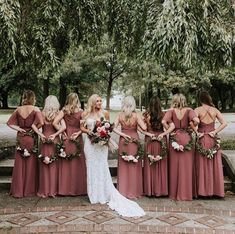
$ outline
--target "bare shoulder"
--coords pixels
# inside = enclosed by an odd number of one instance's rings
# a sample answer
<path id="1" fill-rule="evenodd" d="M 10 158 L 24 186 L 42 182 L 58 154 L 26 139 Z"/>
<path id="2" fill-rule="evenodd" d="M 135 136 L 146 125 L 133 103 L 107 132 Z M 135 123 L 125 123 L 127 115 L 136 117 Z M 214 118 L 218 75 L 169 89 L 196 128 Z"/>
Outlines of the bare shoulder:
<path id="1" fill-rule="evenodd" d="M 34 109 L 34 111 L 38 112 L 42 111 L 38 108 L 40 107 L 35 106 Z"/>
<path id="2" fill-rule="evenodd" d="M 83 111 L 81 115 L 82 119 L 83 118 L 87 115 L 87 111 Z"/>

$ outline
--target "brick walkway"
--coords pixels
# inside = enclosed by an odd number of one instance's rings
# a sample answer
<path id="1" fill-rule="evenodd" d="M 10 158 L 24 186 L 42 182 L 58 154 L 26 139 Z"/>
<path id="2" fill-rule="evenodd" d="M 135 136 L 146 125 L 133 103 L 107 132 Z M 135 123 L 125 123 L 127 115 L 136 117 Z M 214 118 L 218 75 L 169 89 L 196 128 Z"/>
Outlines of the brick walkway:
<path id="1" fill-rule="evenodd" d="M 0 193 L 0 233 L 81 233 L 170 233 L 215 233 L 222 234 L 235 233 L 235 195 L 227 195 L 225 199 L 211 199 L 195 200 L 191 202 L 179 202 L 173 201 L 167 198 L 142 198 L 137 201 L 146 212 L 146 216 L 139 218 L 127 218 L 118 216 L 116 212 L 111 211 L 106 205 L 91 205 L 86 196 L 82 197 L 59 197 L 52 199 L 31 198 L 17 199 L 12 198 L 5 193 Z"/>

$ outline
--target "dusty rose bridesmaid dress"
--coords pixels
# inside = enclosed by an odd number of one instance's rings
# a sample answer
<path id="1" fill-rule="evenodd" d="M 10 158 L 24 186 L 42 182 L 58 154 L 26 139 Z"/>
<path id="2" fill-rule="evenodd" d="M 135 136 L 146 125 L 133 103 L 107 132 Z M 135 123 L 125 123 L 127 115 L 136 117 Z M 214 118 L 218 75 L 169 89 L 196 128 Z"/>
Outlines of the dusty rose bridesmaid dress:
<path id="1" fill-rule="evenodd" d="M 120 137 L 119 143 L 119 147 L 118 154 L 119 152 L 118 161 L 118 167 L 117 184 L 117 188 L 121 194 L 128 198 L 138 198 L 142 196 L 143 194 L 143 190 L 142 167 L 142 160 L 140 160 L 136 163 L 132 162 L 127 162 L 123 160 L 121 156 L 123 151 L 124 151 L 129 155 L 136 155 L 138 150 L 138 148 L 137 144 L 133 143 L 129 143 L 128 145 L 125 145 L 125 141 L 123 137 Z M 138 140 L 139 140 L 139 136 L 137 132 L 137 116 L 135 115 L 134 121 L 133 121 L 129 124 L 128 124 L 124 121 L 125 120 L 120 118 L 119 121 L 121 125 L 122 132 Z"/>
<path id="2" fill-rule="evenodd" d="M 18 132 L 17 135 L 17 145 L 22 149 L 27 149 L 30 154 L 31 155 L 27 157 L 23 157 L 21 153 L 17 149 L 15 153 L 14 169 L 13 167 L 12 181 L 10 190 L 10 194 L 14 197 L 20 198 L 23 197 L 34 196 L 37 194 L 38 184 L 38 164 L 37 155 L 32 151 L 36 142 L 37 137 L 35 134 L 35 138 L 30 135 Z M 9 119 L 7 123 L 9 125 L 16 125 L 23 129 L 27 132 L 33 131 L 31 127 L 33 123 L 38 125 L 40 117 L 39 118 L 40 113 L 33 110 L 26 118 L 23 118 L 17 110 L 16 110 Z"/>
<path id="3" fill-rule="evenodd" d="M 170 142 L 169 147 L 169 198 L 176 200 L 192 200 L 194 193 L 194 184 L 195 179 L 193 175 L 194 173 L 193 169 L 194 159 L 194 150 L 184 151 L 185 152 L 176 151 L 172 146 Z M 183 129 L 187 129 L 191 120 L 196 117 L 196 113 L 192 109 L 188 108 L 185 113 L 181 120 L 178 119 L 174 110 L 175 109 L 171 109 L 165 114 L 164 118 L 167 122 L 171 122 L 171 121 L 175 124 L 175 128 L 174 132 L 176 133 L 175 137 L 178 143 L 179 144 L 185 146 L 189 142 L 191 138 L 189 134 Z"/>
<path id="4" fill-rule="evenodd" d="M 160 142 L 156 141 L 150 141 L 150 137 L 146 135 L 145 140 L 145 145 L 144 169 L 143 173 L 144 177 L 143 181 L 144 183 L 144 195 L 151 196 L 164 196 L 168 195 L 168 168 L 167 157 L 166 157 L 159 161 L 150 165 L 150 162 L 148 158 L 148 154 L 155 155 L 155 156 L 160 154 L 161 150 Z M 150 120 L 146 120 L 147 127 L 147 131 L 157 136 L 163 132 L 163 128 L 161 124 L 159 125 L 159 129 L 153 130 L 149 121 Z M 165 136 L 164 138 L 165 142 L 167 140 Z"/>
<path id="5" fill-rule="evenodd" d="M 213 159 L 209 159 L 204 156 L 200 155 L 197 151 L 196 154 L 196 168 L 197 190 L 197 195 L 202 196 L 211 196 L 216 195 L 214 196 L 224 197 L 224 182 L 222 162 L 221 155 L 221 150 L 218 150 L 216 154 Z M 212 148 L 214 144 L 214 140 L 207 134 L 210 132 L 214 130 L 215 122 L 214 122 L 207 124 L 203 122 L 203 118 L 201 118 L 200 121 L 198 131 L 205 134 L 201 139 L 200 137 L 200 142 L 203 146 L 203 147 L 207 149 Z M 205 113 L 209 115 L 209 112 Z"/>
<path id="6" fill-rule="evenodd" d="M 85 158 L 83 148 L 83 140 L 81 135 L 79 136 L 80 142 L 81 155 L 70 160 L 59 158 L 59 173 L 58 178 L 59 176 L 58 194 L 63 195 L 69 195 L 74 196 L 79 195 L 83 195 L 87 194 L 87 189 L 86 182 L 87 184 L 86 174 L 86 169 Z M 66 125 L 66 131 L 68 138 L 74 133 L 80 131 L 80 123 L 82 111 L 69 115 L 65 114 L 64 118 Z M 65 149 L 66 154 L 76 153 L 78 147 L 70 140 L 68 139 L 64 141 Z"/>
<path id="7" fill-rule="evenodd" d="M 37 195 L 41 197 L 53 197 L 57 195 L 58 191 L 58 161 L 56 160 L 49 164 L 45 164 L 42 159 L 39 163 L 39 186 Z M 41 143 L 40 149 L 40 153 L 43 157 L 47 156 L 51 158 L 56 155 L 56 147 L 55 143 L 59 141 L 58 137 L 57 139 L 54 140 L 54 143 Z M 43 126 L 42 129 L 43 134 L 48 138 L 48 137 L 56 132 L 55 128 L 54 127 L 51 123 L 45 121 Z"/>

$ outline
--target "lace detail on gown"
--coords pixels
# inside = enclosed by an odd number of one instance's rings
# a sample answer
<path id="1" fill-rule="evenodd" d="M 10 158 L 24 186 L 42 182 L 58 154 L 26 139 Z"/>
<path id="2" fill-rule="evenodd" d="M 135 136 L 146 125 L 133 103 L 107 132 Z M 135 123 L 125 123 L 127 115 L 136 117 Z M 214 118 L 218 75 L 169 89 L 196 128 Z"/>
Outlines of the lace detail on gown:
<path id="1" fill-rule="evenodd" d="M 86 159 L 87 171 L 87 184 L 88 196 L 92 204 L 96 203 L 100 203 L 102 204 L 107 203 L 111 209 L 116 211 L 119 215 L 129 217 L 143 216 L 145 213 L 143 209 L 135 202 L 128 199 L 120 194 L 113 185 L 111 176 L 109 171 L 108 160 L 108 146 L 102 146 L 91 143 L 88 137 L 85 137 L 84 150 Z M 93 130 L 96 121 L 89 117 L 86 121 L 88 129 Z"/>

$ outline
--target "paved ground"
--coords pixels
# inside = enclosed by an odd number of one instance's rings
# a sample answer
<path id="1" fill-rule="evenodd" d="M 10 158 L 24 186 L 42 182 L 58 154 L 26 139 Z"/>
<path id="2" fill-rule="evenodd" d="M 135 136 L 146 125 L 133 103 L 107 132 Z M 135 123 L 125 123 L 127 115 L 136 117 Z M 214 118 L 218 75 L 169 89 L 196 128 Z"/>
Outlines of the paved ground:
<path id="1" fill-rule="evenodd" d="M 119 216 L 105 205 L 91 205 L 86 196 L 78 197 L 60 197 L 48 199 L 44 199 L 35 197 L 33 198 L 15 199 L 9 196 L 5 190 L 0 193 L 0 233 L 81 233 L 160 233 L 215 233 L 222 234 L 235 233 L 235 196 L 231 194 L 227 194 L 225 199 L 200 199 L 189 202 L 179 202 L 173 201 L 167 198 L 150 198 L 144 197 L 136 201 L 146 210 L 146 216 L 139 218 L 125 218 Z"/>

